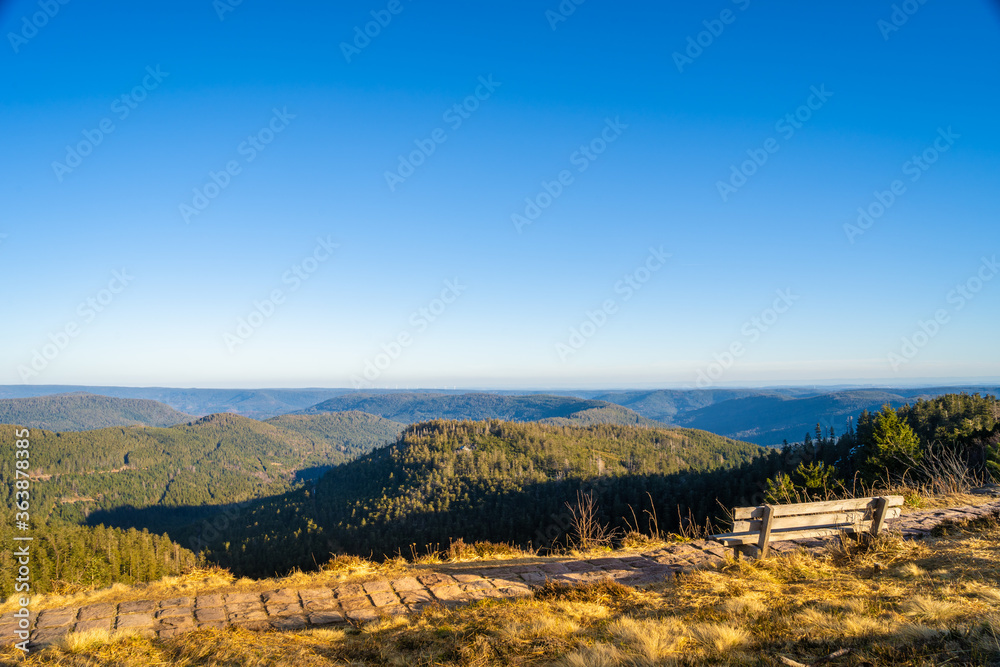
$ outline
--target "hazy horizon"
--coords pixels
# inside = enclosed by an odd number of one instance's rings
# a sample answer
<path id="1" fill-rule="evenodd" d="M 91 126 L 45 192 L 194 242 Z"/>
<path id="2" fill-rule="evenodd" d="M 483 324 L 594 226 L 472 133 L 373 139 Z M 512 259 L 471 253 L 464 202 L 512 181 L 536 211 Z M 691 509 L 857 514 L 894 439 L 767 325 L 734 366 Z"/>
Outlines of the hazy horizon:
<path id="1" fill-rule="evenodd" d="M 321 386 L 258 384 L 227 385 L 223 384 L 187 385 L 181 384 L 109 385 L 99 385 L 75 383 L 0 385 L 0 388 L 35 390 L 83 387 L 91 389 L 112 388 L 129 389 L 258 390 L 357 391 L 361 392 L 400 391 L 429 392 L 437 391 L 497 392 L 507 393 L 521 391 L 535 393 L 547 391 L 563 392 L 586 391 L 606 391 L 611 392 L 671 390 L 723 390 L 727 389 L 774 390 L 787 388 L 804 389 L 810 388 L 835 390 L 868 389 L 910 389 L 952 387 L 988 387 L 1000 384 L 1000 377 L 976 377 L 972 378 L 925 378 L 907 382 L 880 382 L 819 380 L 811 382 L 771 383 L 720 383 L 702 389 L 695 386 L 662 384 L 648 385 L 546 385 L 514 384 L 506 386 L 498 384 L 381 386 L 359 388 L 348 386 Z"/>

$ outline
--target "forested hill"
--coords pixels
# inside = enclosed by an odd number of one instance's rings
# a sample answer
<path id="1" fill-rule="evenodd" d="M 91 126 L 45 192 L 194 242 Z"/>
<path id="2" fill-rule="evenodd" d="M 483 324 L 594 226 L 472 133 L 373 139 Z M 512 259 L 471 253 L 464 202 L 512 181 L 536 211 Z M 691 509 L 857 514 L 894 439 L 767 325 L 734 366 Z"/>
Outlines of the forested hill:
<path id="1" fill-rule="evenodd" d="M 692 411 L 676 421 L 691 428 L 707 429 L 733 437 L 763 444 L 779 444 L 783 441 L 800 442 L 806 433 L 811 433 L 818 422 L 825 432 L 833 427 L 839 435 L 846 431 L 848 417 L 856 418 L 863 410 L 877 410 L 888 404 L 895 408 L 905 404 L 908 400 L 901 395 L 879 390 L 830 393 L 812 397 L 792 398 L 785 396 L 754 396 L 729 400 Z"/>
<path id="2" fill-rule="evenodd" d="M 358 392 L 339 396 L 300 411 L 295 414 L 313 414 L 349 410 L 358 410 L 396 421 L 411 424 L 435 419 L 456 420 L 496 420 L 522 422 L 552 420 L 568 425 L 587 425 L 597 423 L 609 423 L 628 425 L 663 426 L 624 407 L 607 402 L 573 397 L 538 394 L 528 395 L 506 395 L 490 393 L 445 394 L 429 393 L 400 393 L 378 394 Z"/>
<path id="3" fill-rule="evenodd" d="M 170 517 L 170 508 L 221 505 L 283 492 L 292 488 L 298 471 L 338 464 L 395 438 L 401 426 L 374 416 L 353 414 L 313 416 L 267 423 L 231 414 L 218 414 L 169 428 L 127 427 L 56 433 L 39 429 L 30 431 L 31 474 L 37 481 L 32 495 L 35 520 L 53 519 L 79 523 L 95 512 L 119 525 L 127 524 L 128 513 L 146 507 L 158 507 L 167 525 L 186 517 Z M 0 425 L 0 481 L 12 489 L 14 426 Z M 149 526 L 159 532 L 169 525 Z"/>
<path id="4" fill-rule="evenodd" d="M 348 413 L 278 418 L 267 423 L 231 414 L 219 414 L 169 428 L 123 427 L 74 432 L 54 432 L 33 428 L 25 439 L 25 430 L 11 425 L 0 425 L 0 498 L 13 518 L 15 485 L 14 462 L 29 461 L 30 487 L 30 520 L 35 533 L 46 538 L 35 543 L 33 554 L 33 590 L 44 592 L 61 585 L 67 591 L 86 585 L 146 581 L 168 574 L 175 574 L 194 563 L 195 555 L 175 542 L 204 530 L 204 520 L 237 503 L 285 493 L 300 486 L 299 478 L 315 477 L 335 465 L 395 439 L 404 426 L 372 415 Z M 0 543 L 12 543 L 14 524 L 0 521 Z M 10 550 L 0 553 L 0 565 L 11 571 Z M 11 594 L 13 579 L 0 582 L 0 595 Z M 29 457 L 13 456 L 18 439 Z"/>
<path id="5" fill-rule="evenodd" d="M 25 398 L 0 399 L 0 424 L 12 424 L 55 431 L 77 431 L 117 426 L 130 426 L 134 425 L 164 427 L 192 421 L 194 417 L 180 412 L 167 405 L 151 400 L 119 398 L 90 394 L 82 392 Z"/>
<path id="6" fill-rule="evenodd" d="M 838 436 L 846 431 L 848 417 L 855 418 L 864 410 L 873 411 L 886 404 L 896 407 L 919 400 L 960 392 L 998 395 L 1000 386 L 964 387 L 898 387 L 830 390 L 816 387 L 761 389 L 714 389 L 589 392 L 581 394 L 593 399 L 608 401 L 628 408 L 643 416 L 666 424 L 704 430 L 763 445 L 780 445 L 782 441 L 801 442 L 805 434 L 813 431 L 818 422 L 826 432 L 832 427 Z"/>
<path id="7" fill-rule="evenodd" d="M 366 453 L 379 446 L 395 441 L 407 425 L 378 416 L 358 411 L 344 412 L 315 414 L 311 415 L 284 415 L 272 418 L 264 422 L 278 428 L 305 438 L 315 443 L 337 443 L 341 452 L 351 458 Z"/>
<path id="8" fill-rule="evenodd" d="M 379 557 L 435 543 L 446 546 L 451 538 L 545 544 L 564 537 L 566 503 L 582 487 L 594 489 L 606 521 L 621 527 L 631 504 L 640 516 L 649 503 L 646 493 L 652 492 L 658 507 L 690 506 L 704 512 L 716 508 L 715 495 L 707 492 L 697 471 L 726 470 L 759 459 L 762 448 L 696 430 L 599 425 L 580 427 L 495 421 L 477 422 L 434 421 L 409 426 L 397 442 L 333 469 L 320 480 L 314 490 L 301 490 L 254 505 L 212 545 L 209 558 L 242 574 L 263 575 L 298 567 L 307 568 L 339 551 Z M 746 480 L 728 480 L 728 490 L 736 492 L 742 483 L 754 491 L 760 482 L 748 475 Z"/>

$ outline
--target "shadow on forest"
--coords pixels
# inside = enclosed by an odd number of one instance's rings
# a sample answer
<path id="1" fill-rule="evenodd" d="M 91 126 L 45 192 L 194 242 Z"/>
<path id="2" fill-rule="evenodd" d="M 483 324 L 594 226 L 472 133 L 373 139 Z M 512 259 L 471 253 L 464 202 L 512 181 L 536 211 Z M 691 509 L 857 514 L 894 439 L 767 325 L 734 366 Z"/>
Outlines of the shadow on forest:
<path id="1" fill-rule="evenodd" d="M 196 551 L 205 550 L 208 561 L 226 567 L 239 576 L 263 577 L 286 573 L 295 568 L 311 571 L 334 555 L 343 553 L 377 559 L 449 548 L 450 541 L 461 538 L 467 545 L 484 540 L 543 550 L 565 544 L 574 519 L 566 503 L 574 503 L 578 491 L 592 492 L 598 507 L 598 520 L 622 534 L 638 522 L 640 531 L 649 532 L 648 514 L 652 499 L 661 532 L 677 532 L 689 516 L 702 526 L 707 518 L 725 527 L 723 507 L 760 503 L 760 480 L 768 478 L 767 456 L 739 467 L 696 472 L 561 479 L 529 484 L 513 491 L 490 490 L 485 484 L 460 497 L 448 498 L 444 511 L 430 511 L 419 508 L 387 518 L 351 518 L 355 501 L 366 507 L 378 507 L 380 497 L 357 491 L 366 485 L 353 472 L 350 462 L 329 472 L 317 485 L 251 501 L 226 505 L 135 508 L 128 506 L 91 513 L 87 523 L 168 533 L 173 540 Z M 431 495 L 423 501 L 440 506 L 445 499 Z M 368 484 L 378 494 L 382 494 L 382 484 Z"/>

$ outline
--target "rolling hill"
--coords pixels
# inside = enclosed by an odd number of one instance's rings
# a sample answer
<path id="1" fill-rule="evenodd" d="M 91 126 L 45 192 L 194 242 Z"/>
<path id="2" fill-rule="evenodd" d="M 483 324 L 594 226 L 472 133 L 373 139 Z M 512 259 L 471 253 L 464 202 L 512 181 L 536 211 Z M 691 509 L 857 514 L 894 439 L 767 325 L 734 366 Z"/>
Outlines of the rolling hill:
<path id="1" fill-rule="evenodd" d="M 243 503 L 300 488 L 302 480 L 317 477 L 327 469 L 395 438 L 403 426 L 372 415 L 350 413 L 280 418 L 269 424 L 233 414 L 220 414 L 168 428 L 131 426 L 80 431 L 55 432 L 30 428 L 30 459 L 14 458 L 15 443 L 25 432 L 14 425 L 0 425 L 0 497 L 12 517 L 14 509 L 14 461 L 30 460 L 30 517 L 35 531 L 46 538 L 35 543 L 32 553 L 33 590 L 48 591 L 56 586 L 145 582 L 168 574 L 177 575 L 197 562 L 194 553 L 182 547 L 198 545 L 190 540 L 213 528 L 221 518 L 226 521 Z M 0 524 L 0 542 L 13 543 L 14 522 Z M 14 581 L 0 582 L 0 594 L 10 595 Z M 12 568 L 9 549 L 0 555 L 0 564 Z"/>
<path id="2" fill-rule="evenodd" d="M 376 415 L 399 422 L 412 424 L 435 419 L 456 420 L 485 420 L 492 419 L 521 422 L 551 420 L 566 424 L 587 425 L 595 423 L 611 423 L 623 425 L 660 425 L 624 407 L 607 402 L 573 397 L 540 394 L 520 395 L 505 395 L 493 393 L 440 394 L 436 393 L 395 393 L 383 394 L 355 392 L 330 399 L 294 414 L 316 414 L 349 410 L 357 410 Z"/>
<path id="3" fill-rule="evenodd" d="M 0 389 L 0 398 L 25 398 L 77 392 L 83 392 L 118 398 L 129 398 L 159 401 L 181 412 L 199 417 L 217 413 L 230 412 L 257 419 L 264 419 L 302 409 L 332 397 L 352 391 L 348 389 L 224 389 L 140 387 L 41 385 L 2 385 Z"/>
<path id="4" fill-rule="evenodd" d="M 631 505 L 640 516 L 652 497 L 666 528 L 678 503 L 703 514 L 716 509 L 717 488 L 728 494 L 755 492 L 762 472 L 747 473 L 740 479 L 726 477 L 734 468 L 765 460 L 761 447 L 696 430 L 640 427 L 602 424 L 585 427 L 521 422 L 440 420 L 410 425 L 395 443 L 330 470 L 313 488 L 302 489 L 250 504 L 240 517 L 209 545 L 208 559 L 244 575 L 263 576 L 298 568 L 310 569 L 335 553 L 381 556 L 448 545 L 450 539 L 503 541 L 542 548 L 564 538 L 570 521 L 566 505 L 581 488 L 592 491 L 600 506 L 602 519 L 622 529 Z"/>
<path id="5" fill-rule="evenodd" d="M 660 390 L 636 392 L 593 393 L 592 398 L 622 405 L 645 417 L 673 425 L 705 430 L 732 438 L 762 445 L 778 445 L 783 441 L 800 442 L 806 433 L 813 433 L 818 422 L 825 431 L 833 427 L 838 435 L 845 432 L 848 417 L 856 417 L 863 410 L 877 410 L 886 403 L 896 407 L 919 400 L 961 391 L 997 395 L 1000 388 L 994 386 L 969 387 L 881 388 L 828 391 L 805 388 L 785 388 L 769 390 L 734 390 L 724 389 L 686 390 Z"/>
<path id="6" fill-rule="evenodd" d="M 480 392 L 434 390 L 406 391 L 385 390 L 361 392 L 345 389 L 198 389 L 0 385 L 0 398 L 28 398 L 83 390 L 112 397 L 156 400 L 184 413 L 199 416 L 227 411 L 261 420 L 289 413 L 313 414 L 342 411 L 363 411 L 406 424 L 434 418 L 469 419 L 504 419 L 521 421 L 566 420 L 577 425 L 598 422 L 652 425 L 636 416 L 664 424 L 698 428 L 763 445 L 780 444 L 782 440 L 799 441 L 818 424 L 842 434 L 846 427 L 846 417 L 861 410 L 881 407 L 881 400 L 893 405 L 960 391 L 998 395 L 1000 388 L 995 385 L 867 388 L 786 387 L 755 389 L 665 389 L 632 391 Z M 49 429 L 68 430 L 74 419 L 91 426 L 112 426 L 68 414 L 68 422 L 47 424 Z M 127 416 L 120 419 L 120 425 L 131 424 Z"/>
<path id="7" fill-rule="evenodd" d="M 43 522 L 50 519 L 72 523 L 101 522 L 127 527 L 129 515 L 142 508 L 156 508 L 162 521 L 145 526 L 158 532 L 214 511 L 210 506 L 236 503 L 293 489 L 304 470 L 308 477 L 394 439 L 402 426 L 368 414 L 326 415 L 279 418 L 278 423 L 267 423 L 232 414 L 218 414 L 168 428 L 130 426 L 72 432 L 31 431 L 31 470 L 36 482 L 32 497 L 33 517 Z M 0 481 L 10 491 L 15 426 L 0 425 Z"/>
<path id="8" fill-rule="evenodd" d="M 781 396 L 754 396 L 729 400 L 688 412 L 676 421 L 689 428 L 707 429 L 731 437 L 767 445 L 779 444 L 784 440 L 800 442 L 806 433 L 813 433 L 818 422 L 826 433 L 832 426 L 838 435 L 846 431 L 847 417 L 856 418 L 863 410 L 878 411 L 885 403 L 897 408 L 909 400 L 904 396 L 882 391 L 850 391 L 803 398 L 792 398 Z"/>
<path id="9" fill-rule="evenodd" d="M 109 397 L 80 392 L 27 398 L 0 399 L 0 424 L 12 424 L 55 431 L 77 431 L 117 426 L 147 426 L 166 427 L 194 420 L 191 415 L 182 413 L 167 405 L 151 400 Z"/>

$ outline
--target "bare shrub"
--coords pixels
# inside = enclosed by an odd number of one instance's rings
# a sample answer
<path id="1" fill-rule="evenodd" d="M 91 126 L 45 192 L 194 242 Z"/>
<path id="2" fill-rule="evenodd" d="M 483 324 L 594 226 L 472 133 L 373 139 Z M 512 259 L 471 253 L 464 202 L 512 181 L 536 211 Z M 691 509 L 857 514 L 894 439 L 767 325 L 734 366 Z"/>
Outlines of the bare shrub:
<path id="1" fill-rule="evenodd" d="M 570 524 L 570 539 L 575 546 L 582 549 L 610 546 L 617 531 L 609 528 L 607 524 L 602 523 L 598 516 L 598 507 L 591 492 L 577 491 L 575 503 L 566 502 L 566 506 L 569 510 L 571 517 Z"/>

